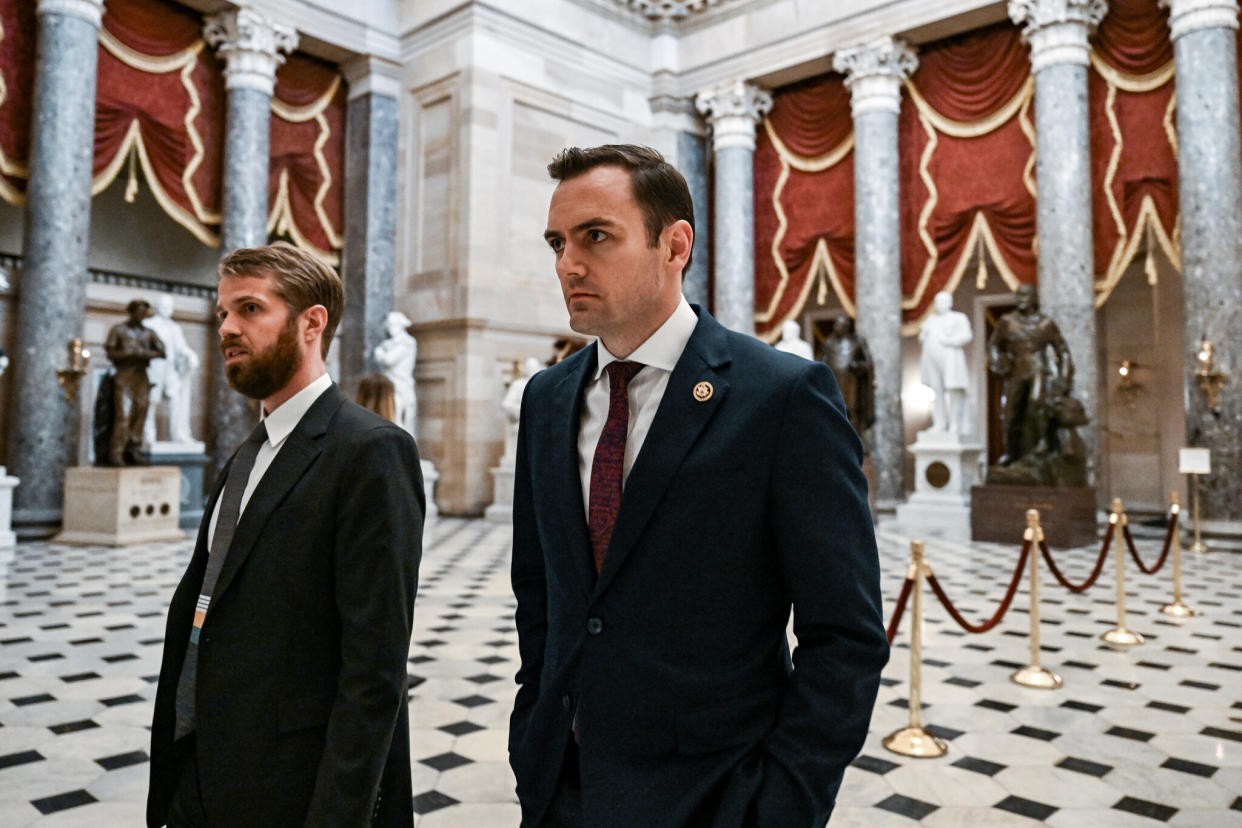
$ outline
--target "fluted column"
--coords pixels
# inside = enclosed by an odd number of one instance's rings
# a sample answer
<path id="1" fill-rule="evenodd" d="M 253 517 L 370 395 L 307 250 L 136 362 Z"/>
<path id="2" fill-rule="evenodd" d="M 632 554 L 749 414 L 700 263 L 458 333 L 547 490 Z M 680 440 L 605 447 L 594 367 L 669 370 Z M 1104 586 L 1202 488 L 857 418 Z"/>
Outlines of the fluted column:
<path id="1" fill-rule="evenodd" d="M 1031 48 L 1032 71 L 1035 77 L 1038 278 L 1041 309 L 1057 323 L 1070 349 L 1076 368 L 1072 392 L 1083 404 L 1091 423 L 1080 430 L 1086 444 L 1089 481 L 1094 484 L 1098 465 L 1098 367 L 1097 363 L 1087 71 L 1089 63 L 1088 37 L 1108 10 L 1106 0 L 1010 0 L 1008 10 L 1013 22 L 1025 26 L 1024 36 Z"/>
<path id="2" fill-rule="evenodd" d="M 225 82 L 227 93 L 221 255 L 243 247 L 261 246 L 267 242 L 268 183 L 270 146 L 270 101 L 274 88 L 276 68 L 284 61 L 283 55 L 297 46 L 297 35 L 291 28 L 273 23 L 252 8 L 241 8 L 222 12 L 207 18 L 203 36 L 225 61 Z M 244 399 L 227 385 L 221 354 L 213 347 L 211 359 L 212 369 L 208 476 L 212 478 L 243 439 L 254 425 Z"/>
<path id="3" fill-rule="evenodd" d="M 48 534 L 61 522 L 64 470 L 74 462 L 79 417 L 58 386 L 56 371 L 66 367 L 69 340 L 82 335 L 87 274 L 98 32 L 104 0 L 39 0 L 32 126 L 23 247 L 24 262 L 17 299 L 16 351 L 12 358 L 15 408 L 10 420 L 7 466 L 22 480 L 14 495 L 14 526 L 24 533 Z"/>
<path id="4" fill-rule="evenodd" d="M 714 314 L 721 323 L 734 330 L 754 335 L 754 252 L 753 163 L 756 124 L 773 106 L 769 92 L 738 79 L 698 94 L 695 105 L 711 125 L 715 170 L 714 212 L 713 216 Z"/>
<path id="5" fill-rule="evenodd" d="M 1242 161 L 1239 138 L 1239 94 L 1236 58 L 1237 0 L 1161 0 L 1170 10 L 1170 27 L 1175 52 L 1182 254 L 1187 443 L 1211 449 L 1214 473 L 1201 480 L 1202 515 L 1209 520 L 1242 521 L 1242 387 L 1242 215 Z M 1214 345 L 1215 367 L 1230 376 L 1221 389 L 1217 409 L 1211 409 L 1196 377 L 1197 357 L 1203 337 Z"/>
<path id="6" fill-rule="evenodd" d="M 902 82 L 918 66 L 914 51 L 902 41 L 886 37 L 835 54 L 834 69 L 845 74 L 850 95 L 854 128 L 855 228 L 856 273 L 855 300 L 858 332 L 867 340 L 874 364 L 876 418 L 871 456 L 875 472 L 877 508 L 886 512 L 903 499 L 904 433 L 901 393 L 902 380 L 901 337 L 902 294 L 900 233 L 898 129 Z"/>
<path id="7" fill-rule="evenodd" d="M 393 310 L 394 297 L 398 137 L 398 100 L 401 90 L 399 65 L 364 55 L 345 64 L 343 70 L 349 85 L 347 117 L 345 167 L 345 218 L 342 275 L 345 292 L 345 314 L 341 325 L 340 384 L 352 394 L 361 375 L 378 370 L 373 357 L 374 347 L 386 337 L 384 325 L 386 314 Z"/>

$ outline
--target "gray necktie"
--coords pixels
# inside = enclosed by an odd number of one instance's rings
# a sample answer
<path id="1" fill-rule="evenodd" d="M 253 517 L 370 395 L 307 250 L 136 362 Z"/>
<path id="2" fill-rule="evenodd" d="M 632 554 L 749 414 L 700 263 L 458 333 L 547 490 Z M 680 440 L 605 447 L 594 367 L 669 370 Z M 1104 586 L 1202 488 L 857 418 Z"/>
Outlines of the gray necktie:
<path id="1" fill-rule="evenodd" d="M 234 536 L 241 509 L 241 502 L 259 449 L 267 437 L 266 424 L 260 422 L 234 456 L 220 500 L 214 535 L 211 539 L 207 564 L 194 615 L 188 643 L 177 687 L 175 738 L 180 739 L 195 729 L 195 690 L 199 635 L 221 570 Z"/>

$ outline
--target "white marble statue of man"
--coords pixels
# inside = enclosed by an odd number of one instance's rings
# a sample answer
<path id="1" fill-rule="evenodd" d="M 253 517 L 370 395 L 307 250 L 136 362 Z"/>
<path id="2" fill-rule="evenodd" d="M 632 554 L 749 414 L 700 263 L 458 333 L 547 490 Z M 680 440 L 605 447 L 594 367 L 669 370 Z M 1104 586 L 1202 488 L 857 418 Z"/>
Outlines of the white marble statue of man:
<path id="1" fill-rule="evenodd" d="M 783 323 L 781 339 L 775 345 L 776 349 L 784 352 L 791 353 L 809 360 L 814 360 L 813 348 L 810 343 L 801 338 L 801 327 L 797 321 L 791 319 Z"/>
<path id="2" fill-rule="evenodd" d="M 385 375 L 393 383 L 396 413 L 396 422 L 412 435 L 416 435 L 417 405 L 414 375 L 417 353 L 417 340 L 407 331 L 412 323 L 404 313 L 395 310 L 388 313 L 385 320 L 385 329 L 389 338 L 376 345 L 373 354 L 375 361 Z"/>
<path id="3" fill-rule="evenodd" d="M 505 438 L 505 447 L 504 462 L 515 463 L 517 433 L 521 410 L 521 404 L 525 389 L 530 379 L 545 366 L 536 357 L 528 357 L 522 362 L 521 371 L 509 383 L 501 403 L 501 409 L 506 414 L 507 424 Z"/>
<path id="4" fill-rule="evenodd" d="M 963 348 L 974 339 L 968 317 L 963 313 L 952 310 L 952 295 L 942 290 L 934 298 L 933 313 L 923 321 L 919 334 L 922 351 L 920 366 L 922 382 L 935 393 L 932 430 L 961 436 L 971 433 L 966 402 L 969 384 L 969 378 Z"/>
<path id="5" fill-rule="evenodd" d="M 190 428 L 191 378 L 200 365 L 199 356 L 189 345 L 179 324 L 173 320 L 174 301 L 172 295 L 162 294 L 154 300 L 154 315 L 143 320 L 143 325 L 155 332 L 164 345 L 166 358 L 152 360 L 147 367 L 148 378 L 151 384 L 150 403 L 144 427 L 144 443 L 152 446 L 156 441 L 156 415 L 161 403 L 166 404 L 169 428 L 169 443 L 196 443 Z"/>

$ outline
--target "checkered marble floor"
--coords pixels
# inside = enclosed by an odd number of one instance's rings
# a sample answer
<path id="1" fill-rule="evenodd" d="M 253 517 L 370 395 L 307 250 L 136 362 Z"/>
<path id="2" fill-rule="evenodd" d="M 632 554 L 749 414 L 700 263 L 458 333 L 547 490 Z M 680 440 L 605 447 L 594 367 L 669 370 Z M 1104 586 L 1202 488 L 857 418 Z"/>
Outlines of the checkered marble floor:
<path id="1" fill-rule="evenodd" d="M 986 635 L 960 632 L 929 591 L 924 598 L 923 721 L 950 744 L 945 758 L 910 760 L 883 749 L 882 738 L 907 723 L 910 617 L 903 622 L 882 686 L 867 744 L 845 778 L 831 826 L 1034 824 L 1102 827 L 1116 825 L 1242 825 L 1242 555 L 1186 556 L 1185 600 L 1206 615 L 1178 622 L 1157 613 L 1170 594 L 1170 572 L 1142 577 L 1129 567 L 1129 627 L 1147 636 L 1147 645 L 1121 653 L 1103 646 L 1097 636 L 1114 624 L 1112 566 L 1086 595 L 1072 595 L 1045 576 L 1042 585 L 1042 662 L 1064 676 L 1064 689 L 1040 692 L 1011 684 L 1008 675 L 1028 660 L 1028 599 L 1023 587 L 1003 623 Z M 136 826 L 142 824 L 147 774 L 149 723 L 167 602 L 189 556 L 189 543 L 148 545 L 119 549 L 29 543 L 0 554 L 0 825 Z M 415 803 L 420 828 L 515 826 L 519 820 L 504 748 L 517 654 L 508 577 L 509 529 L 479 521 L 440 519 L 435 543 L 425 553 L 409 664 Z M 991 613 L 1010 578 L 1018 546 L 927 541 L 927 559 L 952 598 L 971 620 Z M 891 611 L 908 563 L 909 538 L 880 531 L 886 613 Z M 1073 579 L 1084 578 L 1095 550 L 1054 550 L 1058 564 Z M 1157 555 L 1158 540 L 1138 540 L 1148 563 Z"/>

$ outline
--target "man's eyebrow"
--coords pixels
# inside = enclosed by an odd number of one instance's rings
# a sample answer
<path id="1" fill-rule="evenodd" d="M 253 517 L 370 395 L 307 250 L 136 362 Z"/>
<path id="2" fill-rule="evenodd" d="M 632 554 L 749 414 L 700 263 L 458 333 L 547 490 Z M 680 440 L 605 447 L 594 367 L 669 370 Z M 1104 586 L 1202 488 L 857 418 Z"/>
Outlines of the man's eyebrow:
<path id="1" fill-rule="evenodd" d="M 234 306 L 252 302 L 262 304 L 263 300 L 258 297 L 251 295 L 247 295 L 233 299 L 230 304 L 234 305 Z M 224 305 L 217 302 L 216 309 L 218 313 L 227 310 Z"/>
<path id="2" fill-rule="evenodd" d="M 578 233 L 600 227 L 615 227 L 619 226 L 618 222 L 604 217 L 597 216 L 583 221 L 571 228 L 570 233 Z M 549 229 L 545 231 L 543 235 L 546 240 L 551 240 L 561 238 L 562 234 L 558 231 Z"/>

